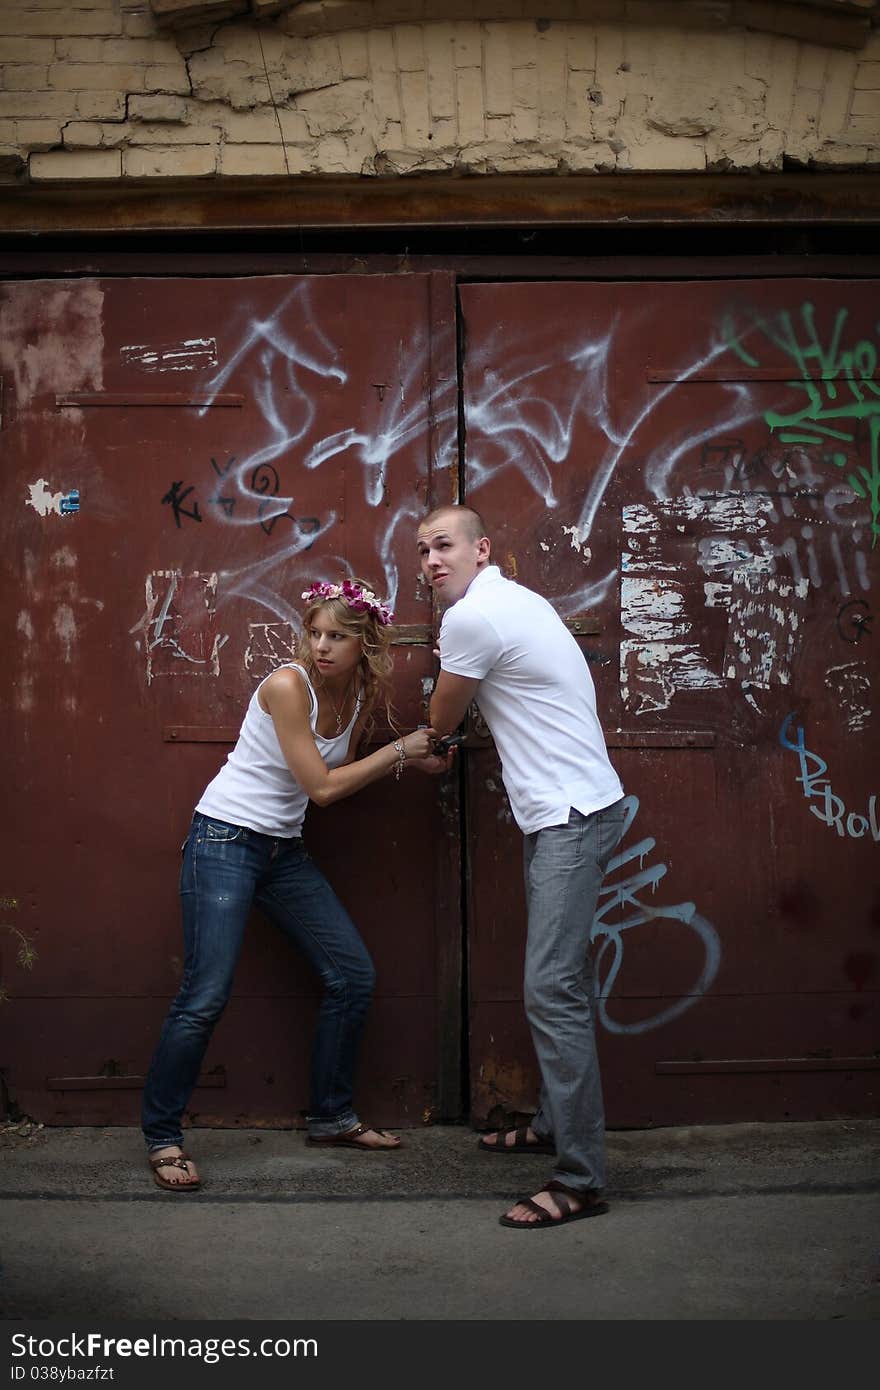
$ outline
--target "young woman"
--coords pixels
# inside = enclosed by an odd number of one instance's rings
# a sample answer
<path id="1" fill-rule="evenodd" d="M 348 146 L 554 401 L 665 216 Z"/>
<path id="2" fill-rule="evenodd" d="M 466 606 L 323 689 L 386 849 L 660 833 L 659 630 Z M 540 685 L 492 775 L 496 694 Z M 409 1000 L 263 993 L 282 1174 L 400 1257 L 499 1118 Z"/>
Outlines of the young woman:
<path id="1" fill-rule="evenodd" d="M 304 850 L 301 833 L 308 801 L 326 806 L 393 772 L 396 777 L 414 761 L 432 773 L 444 769 L 447 761 L 431 754 L 433 730 L 420 728 L 355 761 L 357 748 L 372 728 L 375 709 L 382 704 L 390 723 L 390 630 L 393 614 L 361 579 L 338 584 L 314 583 L 303 595 L 307 605 L 297 659 L 263 679 L 250 700 L 236 746 L 199 801 L 184 850 L 180 885 L 186 954 L 183 981 L 166 1020 L 144 1089 L 142 1122 L 156 1184 L 180 1193 L 201 1185 L 195 1165 L 182 1148 L 181 1120 L 214 1028 L 228 1000 L 248 914 L 254 904 L 285 932 L 315 968 L 324 987 L 311 1063 L 308 1141 L 374 1150 L 398 1148 L 398 1138 L 360 1123 L 351 1103 L 356 1054 L 374 983 L 374 967 L 358 932 L 330 886 Z"/>

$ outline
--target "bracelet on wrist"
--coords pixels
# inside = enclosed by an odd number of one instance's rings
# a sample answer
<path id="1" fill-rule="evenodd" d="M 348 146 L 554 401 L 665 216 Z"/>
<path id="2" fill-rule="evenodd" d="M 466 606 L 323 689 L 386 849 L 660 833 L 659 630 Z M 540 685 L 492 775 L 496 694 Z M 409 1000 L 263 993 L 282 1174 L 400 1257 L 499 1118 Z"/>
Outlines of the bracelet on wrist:
<path id="1" fill-rule="evenodd" d="M 396 760 L 394 766 L 394 772 L 395 780 L 399 780 L 405 764 L 407 756 L 405 748 L 402 740 L 395 740 L 393 745 L 396 755 Z"/>

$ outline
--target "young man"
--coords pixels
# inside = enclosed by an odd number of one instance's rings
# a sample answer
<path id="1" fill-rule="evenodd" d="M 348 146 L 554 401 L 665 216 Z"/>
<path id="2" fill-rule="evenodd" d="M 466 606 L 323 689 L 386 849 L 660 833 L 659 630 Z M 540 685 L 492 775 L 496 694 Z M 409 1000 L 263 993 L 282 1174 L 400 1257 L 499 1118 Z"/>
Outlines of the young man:
<path id="1" fill-rule="evenodd" d="M 553 1178 L 533 1198 L 517 1202 L 500 1223 L 520 1229 L 533 1229 L 604 1213 L 604 1112 L 595 1044 L 590 933 L 603 874 L 623 829 L 623 790 L 606 752 L 590 671 L 577 644 L 551 605 L 538 594 L 504 578 L 490 559 L 490 543 L 480 516 L 468 507 L 443 507 L 428 515 L 417 530 L 421 570 L 445 610 L 439 640 L 441 668 L 431 702 L 430 723 L 440 737 L 454 731 L 475 698 L 495 741 L 513 814 L 523 834 L 528 916 L 524 1000 L 542 1079 L 539 1107 L 529 1127 L 488 1135 L 479 1146 L 492 1153 L 557 1152 Z"/>

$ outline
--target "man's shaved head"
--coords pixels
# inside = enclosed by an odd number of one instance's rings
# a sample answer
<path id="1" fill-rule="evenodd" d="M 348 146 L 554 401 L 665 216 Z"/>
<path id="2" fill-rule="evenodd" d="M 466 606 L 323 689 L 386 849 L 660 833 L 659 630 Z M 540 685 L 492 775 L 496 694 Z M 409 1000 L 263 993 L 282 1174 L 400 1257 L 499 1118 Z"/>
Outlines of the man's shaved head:
<path id="1" fill-rule="evenodd" d="M 456 518 L 462 523 L 463 533 L 468 540 L 475 542 L 487 534 L 484 521 L 477 511 L 464 505 L 445 505 L 435 509 L 425 517 L 419 526 L 419 530 L 430 527 L 447 518 Z"/>

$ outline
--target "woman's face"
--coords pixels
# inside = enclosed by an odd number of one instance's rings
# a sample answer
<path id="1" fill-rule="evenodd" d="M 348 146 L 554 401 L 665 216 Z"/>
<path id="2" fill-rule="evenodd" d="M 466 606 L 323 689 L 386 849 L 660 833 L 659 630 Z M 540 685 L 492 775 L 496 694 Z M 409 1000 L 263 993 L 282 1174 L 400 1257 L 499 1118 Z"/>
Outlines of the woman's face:
<path id="1" fill-rule="evenodd" d="M 308 630 L 308 635 L 312 656 L 317 668 L 326 679 L 344 682 L 353 674 L 359 663 L 362 653 L 361 638 L 347 634 L 337 627 L 328 607 L 320 607 L 313 612 Z"/>

